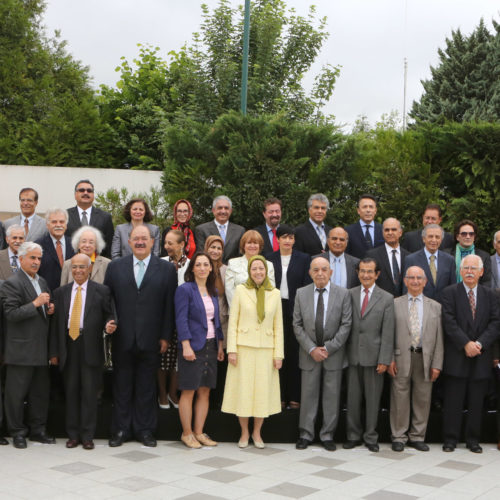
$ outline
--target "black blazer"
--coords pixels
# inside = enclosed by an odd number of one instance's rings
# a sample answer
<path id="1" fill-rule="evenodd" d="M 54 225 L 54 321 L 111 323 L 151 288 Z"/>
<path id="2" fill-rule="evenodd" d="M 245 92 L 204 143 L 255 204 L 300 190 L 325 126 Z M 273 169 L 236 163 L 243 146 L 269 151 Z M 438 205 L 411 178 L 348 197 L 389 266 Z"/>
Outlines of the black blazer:
<path id="1" fill-rule="evenodd" d="M 371 249 L 367 245 L 361 225 L 360 225 L 359 221 L 346 227 L 345 228 L 349 236 L 348 247 L 347 245 L 346 253 L 360 259 L 364 258 L 367 251 Z M 374 224 L 374 237 L 373 248 L 379 247 L 385 243 L 384 238 L 383 240 L 382 225 L 376 221 Z"/>
<path id="2" fill-rule="evenodd" d="M 90 366 L 98 367 L 104 365 L 104 353 L 103 332 L 106 322 L 115 318 L 109 288 L 93 281 L 88 280 L 83 321 L 82 338 L 85 362 Z M 59 368 L 63 371 L 67 358 L 67 342 L 72 342 L 68 333 L 68 323 L 70 310 L 73 282 L 54 290 L 54 299 L 55 311 L 51 321 L 49 357 L 59 357 Z"/>
<path id="3" fill-rule="evenodd" d="M 445 288 L 442 293 L 442 315 L 444 334 L 444 361 L 443 370 L 445 374 L 463 378 L 478 379 L 486 379 L 490 377 L 493 363 L 493 344 L 498 339 L 500 332 L 500 315 L 498 299 L 493 290 L 481 285 L 477 286 L 476 311 L 474 320 L 464 284 L 460 283 Z M 472 358 L 466 357 L 464 349 L 465 343 L 478 340 L 482 345 L 482 351 L 480 355 Z"/>
<path id="4" fill-rule="evenodd" d="M 294 249 L 310 255 L 311 257 L 328 250 L 327 244 L 323 247 L 317 232 L 309 220 L 296 228 Z M 331 227 L 325 224 L 325 233 L 327 238 Z"/>
<path id="5" fill-rule="evenodd" d="M 5 230 L 2 222 L 0 220 L 0 250 L 1 250 L 7 247 L 5 232 Z"/>
<path id="6" fill-rule="evenodd" d="M 43 248 L 43 253 L 39 273 L 47 282 L 51 291 L 52 291 L 59 287 L 61 282 L 61 275 L 62 271 L 53 241 L 52 240 L 50 234 L 47 234 L 40 239 L 36 241 Z M 65 260 L 72 258 L 75 254 L 71 244 L 71 240 L 68 236 L 64 236 L 65 240 Z"/>
<path id="7" fill-rule="evenodd" d="M 372 257 L 378 262 L 380 269 L 380 274 L 376 282 L 379 287 L 390 293 L 395 297 L 402 296 L 403 279 L 404 275 L 403 270 L 405 267 L 405 259 L 410 253 L 405 249 L 400 246 L 401 259 L 400 272 L 400 278 L 398 283 L 394 283 L 391 267 L 385 245 L 369 250 L 366 254 L 366 257 Z"/>
<path id="8" fill-rule="evenodd" d="M 133 255 L 129 255 L 110 262 L 107 268 L 104 283 L 109 287 L 115 303 L 118 328 L 113 334 L 113 351 L 130 351 L 136 347 L 141 351 L 159 351 L 159 339 L 170 341 L 173 333 L 175 319 L 174 314 L 174 296 L 177 285 L 177 273 L 174 265 L 164 260 L 152 255 L 139 290 L 136 284 L 133 268 Z"/>
<path id="9" fill-rule="evenodd" d="M 411 253 L 413 253 L 425 247 L 422 238 L 422 229 L 419 230 L 411 231 L 404 234 L 401 246 L 407 250 Z M 444 232 L 444 237 L 440 246 L 439 249 L 442 250 L 452 247 L 454 244 L 454 239 L 452 234 L 448 232 Z"/>
<path id="10" fill-rule="evenodd" d="M 480 284 L 487 287 L 491 287 L 492 274 L 491 257 L 488 253 L 480 249 L 475 248 L 475 254 L 481 258 L 483 262 L 483 275 L 479 281 Z M 455 257 L 456 245 L 451 248 L 446 248 L 444 251 L 450 254 L 455 261 Z"/>
<path id="11" fill-rule="evenodd" d="M 105 248 L 101 253 L 104 257 L 111 258 L 111 247 L 114 233 L 114 229 L 111 215 L 108 213 L 98 208 L 93 206 L 91 212 L 91 216 L 88 224 L 100 230 L 102 234 L 106 244 Z M 81 223 L 77 206 L 68 209 L 68 216 L 69 216 L 66 233 L 65 234 L 70 237 L 77 229 L 81 227 Z"/>
<path id="12" fill-rule="evenodd" d="M 262 237 L 264 241 L 264 246 L 261 252 L 260 253 L 265 256 L 266 255 L 273 253 L 273 249 L 269 237 L 267 230 L 266 223 L 255 228 L 255 232 L 256 230 Z"/>
<path id="13" fill-rule="evenodd" d="M 286 276 L 289 295 L 288 303 L 289 309 L 286 313 L 292 317 L 295 300 L 296 290 L 312 282 L 309 273 L 311 258 L 309 255 L 294 249 L 293 250 Z M 283 277 L 280 251 L 276 251 L 266 255 L 266 259 L 270 262 L 272 262 L 274 267 L 276 287 L 280 288 Z"/>
<path id="14" fill-rule="evenodd" d="M 346 265 L 346 279 L 347 289 L 353 288 L 360 285 L 359 278 L 356 269 L 356 267 L 360 259 L 352 256 L 344 252 L 344 257 Z M 321 257 L 325 257 L 330 263 L 330 251 L 328 250 L 327 252 L 313 256 L 312 258 Z"/>

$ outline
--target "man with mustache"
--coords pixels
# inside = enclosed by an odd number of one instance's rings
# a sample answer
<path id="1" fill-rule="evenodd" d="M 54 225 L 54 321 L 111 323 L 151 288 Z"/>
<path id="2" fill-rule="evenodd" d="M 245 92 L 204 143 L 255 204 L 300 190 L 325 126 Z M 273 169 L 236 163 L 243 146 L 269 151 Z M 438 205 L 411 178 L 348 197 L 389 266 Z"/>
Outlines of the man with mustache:
<path id="1" fill-rule="evenodd" d="M 262 237 L 264 241 L 264 246 L 261 252 L 262 255 L 268 255 L 275 251 L 279 250 L 278 238 L 276 232 L 281 222 L 282 208 L 282 202 L 277 198 L 268 198 L 263 202 L 264 207 L 263 216 L 266 223 L 254 228 Z"/>
<path id="2" fill-rule="evenodd" d="M 17 256 L 19 248 L 25 240 L 25 233 L 24 228 L 19 225 L 12 225 L 7 229 L 6 236 L 8 247 L 7 249 L 0 251 L 0 280 L 4 280 L 10 277 L 13 273 L 18 271 L 20 267 L 18 255 Z"/>

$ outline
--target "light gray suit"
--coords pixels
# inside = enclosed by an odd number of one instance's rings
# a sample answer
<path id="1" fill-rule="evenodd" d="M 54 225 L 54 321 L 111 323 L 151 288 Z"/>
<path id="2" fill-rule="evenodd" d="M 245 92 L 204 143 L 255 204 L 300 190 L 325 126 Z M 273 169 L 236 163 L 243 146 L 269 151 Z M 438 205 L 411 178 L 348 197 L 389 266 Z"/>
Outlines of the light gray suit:
<path id="1" fill-rule="evenodd" d="M 325 306 L 327 312 L 324 327 L 324 345 L 329 355 L 327 359 L 321 362 L 316 362 L 309 353 L 313 348 L 317 347 L 315 327 L 314 297 L 315 285 L 311 284 L 297 290 L 293 316 L 294 333 L 300 346 L 299 353 L 299 365 L 302 374 L 301 379 L 302 383 L 299 427 L 300 437 L 310 441 L 314 440 L 314 428 L 318 407 L 321 383 L 323 378 L 323 388 L 322 401 L 323 421 L 320 433 L 320 441 L 333 440 L 338 420 L 342 369 L 346 366 L 345 353 L 345 344 L 349 335 L 351 326 L 351 302 L 348 290 L 330 284 L 328 302 Z"/>
<path id="2" fill-rule="evenodd" d="M 352 328 L 347 347 L 348 361 L 347 434 L 348 441 L 361 441 L 362 437 L 366 444 L 376 444 L 378 440 L 377 425 L 381 394 L 383 388 L 384 374 L 377 374 L 376 369 L 378 364 L 390 365 L 393 356 L 394 334 L 394 300 L 392 295 L 375 285 L 363 317 L 361 317 L 361 285 L 350 290 L 352 302 Z M 364 434 L 361 420 L 363 396 L 366 404 L 366 410 L 365 429 Z"/>
<path id="3" fill-rule="evenodd" d="M 411 337 L 408 298 L 408 294 L 395 299 L 395 334 L 394 355 L 397 371 L 396 376 L 392 379 L 391 390 L 390 419 L 392 435 L 392 440 L 405 443 L 409 441 L 424 441 L 431 402 L 432 385 L 430 374 L 431 369 L 442 370 L 444 350 L 441 316 L 441 306 L 438 302 L 423 296 L 423 313 L 421 333 L 422 353 L 411 352 Z"/>
<path id="4" fill-rule="evenodd" d="M 36 241 L 43 237 L 48 231 L 45 219 L 35 214 L 32 219 L 27 237 L 26 236 L 25 241 Z M 21 214 L 14 217 L 8 219 L 3 223 L 6 230 L 10 226 L 15 224 L 19 225 L 24 228 L 24 223 L 25 217 Z"/>
<path id="5" fill-rule="evenodd" d="M 496 258 L 496 253 L 490 257 L 491 261 L 491 288 L 495 289 L 500 288 L 500 277 L 498 274 L 498 268 Z"/>

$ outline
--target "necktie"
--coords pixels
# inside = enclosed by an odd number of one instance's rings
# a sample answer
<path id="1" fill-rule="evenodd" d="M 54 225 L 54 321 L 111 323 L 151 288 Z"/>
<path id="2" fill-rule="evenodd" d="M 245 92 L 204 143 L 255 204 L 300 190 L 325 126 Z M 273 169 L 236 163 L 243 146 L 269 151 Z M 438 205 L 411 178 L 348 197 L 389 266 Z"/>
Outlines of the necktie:
<path id="1" fill-rule="evenodd" d="M 322 225 L 317 225 L 316 227 L 318 235 L 320 239 L 322 246 L 322 248 L 325 248 L 326 244 L 326 237 Z"/>
<path id="2" fill-rule="evenodd" d="M 28 218 L 25 218 L 24 225 L 24 229 L 26 238 L 27 238 L 29 231 L 29 222 Z"/>
<path id="3" fill-rule="evenodd" d="M 70 321 L 69 335 L 72 340 L 76 340 L 80 335 L 80 324 L 82 304 L 81 286 L 78 286 L 76 294 L 74 300 L 73 307 L 71 312 Z"/>
<path id="4" fill-rule="evenodd" d="M 363 301 L 361 309 L 361 317 L 363 317 L 368 304 L 369 298 L 369 290 L 370 289 L 366 288 L 364 290 L 365 295 Z"/>
<path id="5" fill-rule="evenodd" d="M 219 233 L 225 244 L 226 235 L 225 225 L 219 225 Z"/>
<path id="6" fill-rule="evenodd" d="M 436 257 L 435 255 L 431 255 L 430 258 L 430 269 L 431 275 L 435 286 L 437 279 L 437 272 L 435 262 Z"/>
<path id="7" fill-rule="evenodd" d="M 89 224 L 86 211 L 83 211 L 82 214 L 81 221 L 81 225 L 84 226 Z"/>
<path id="8" fill-rule="evenodd" d="M 324 344 L 323 340 L 324 334 L 324 305 L 323 294 L 325 290 L 324 288 L 322 289 L 316 289 L 319 293 L 316 310 L 315 325 L 316 343 L 318 347 Z"/>
<path id="9" fill-rule="evenodd" d="M 397 286 L 400 280 L 400 272 L 398 262 L 396 257 L 397 251 L 398 250 L 393 249 L 392 252 L 392 262 L 393 278 L 394 282 Z"/>
<path id="10" fill-rule="evenodd" d="M 273 238 L 272 243 L 273 251 L 275 251 L 279 250 L 279 244 L 278 239 L 276 234 L 276 230 L 275 228 L 271 230 L 273 234 Z"/>
<path id="11" fill-rule="evenodd" d="M 418 347 L 420 343 L 420 321 L 418 315 L 417 302 L 416 304 L 417 298 L 412 296 L 409 314 L 410 325 L 411 341 L 412 347 Z"/>
<path id="12" fill-rule="evenodd" d="M 469 302 L 473 319 L 475 319 L 476 309 L 476 303 L 474 294 L 473 290 L 469 290 L 468 295 Z"/>
<path id="13" fill-rule="evenodd" d="M 334 263 L 334 279 L 335 285 L 340 286 L 341 286 L 341 271 L 340 258 L 335 258 Z"/>
<path id="14" fill-rule="evenodd" d="M 136 278 L 136 283 L 138 288 L 140 288 L 145 272 L 145 265 L 143 261 L 139 259 L 138 263 L 139 269 Z"/>
<path id="15" fill-rule="evenodd" d="M 13 272 L 17 272 L 18 270 L 17 255 L 13 255 L 11 261 L 11 267 Z"/>
<path id="16" fill-rule="evenodd" d="M 62 268 L 64 263 L 64 259 L 62 249 L 62 245 L 60 241 L 58 240 L 57 239 L 56 246 L 56 252 L 59 262 L 61 268 Z"/>
<path id="17" fill-rule="evenodd" d="M 370 225 L 365 225 L 365 230 L 364 237 L 368 248 L 372 248 L 373 246 L 373 242 L 369 231 Z"/>

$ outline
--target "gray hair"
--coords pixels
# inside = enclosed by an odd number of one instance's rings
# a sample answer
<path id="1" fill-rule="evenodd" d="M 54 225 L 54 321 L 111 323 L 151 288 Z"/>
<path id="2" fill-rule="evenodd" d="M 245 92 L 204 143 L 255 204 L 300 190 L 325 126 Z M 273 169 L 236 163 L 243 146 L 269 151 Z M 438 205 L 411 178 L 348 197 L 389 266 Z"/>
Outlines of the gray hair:
<path id="1" fill-rule="evenodd" d="M 15 231 L 20 230 L 24 232 L 24 228 L 21 225 L 15 224 L 10 226 L 6 229 L 6 236 L 9 237 L 10 237 L 13 231 Z"/>
<path id="2" fill-rule="evenodd" d="M 464 266 L 464 262 L 466 258 L 471 257 L 476 257 L 478 261 L 478 265 L 479 269 L 483 269 L 484 263 L 483 265 L 483 261 L 479 255 L 471 254 L 470 254 L 465 257 L 462 260 L 460 264 L 460 268 L 461 270 Z"/>
<path id="3" fill-rule="evenodd" d="M 307 206 L 308 210 L 312 205 L 313 200 L 314 201 L 318 201 L 326 204 L 327 210 L 331 209 L 330 208 L 330 204 L 328 199 L 325 194 L 319 193 L 317 193 L 310 196 L 307 201 Z"/>
<path id="4" fill-rule="evenodd" d="M 427 233 L 427 230 L 430 229 L 440 229 L 442 238 L 444 238 L 444 231 L 442 227 L 440 225 L 436 224 L 431 224 L 424 226 L 424 227 L 422 231 L 422 238 L 425 238 Z"/>
<path id="5" fill-rule="evenodd" d="M 500 229 L 498 232 L 497 230 L 494 234 L 493 240 L 494 242 L 495 243 L 497 239 L 497 235 L 500 233 Z"/>
<path id="6" fill-rule="evenodd" d="M 43 256 L 43 251 L 42 247 L 38 244 L 34 242 L 24 242 L 19 248 L 17 253 L 18 257 L 23 257 L 27 254 L 35 250 L 40 250 Z"/>
<path id="7" fill-rule="evenodd" d="M 216 206 L 219 201 L 224 201 L 228 202 L 231 209 L 232 209 L 232 202 L 230 198 L 224 195 L 220 195 L 215 198 L 214 199 L 212 205 L 212 209 L 215 209 Z"/>
<path id="8" fill-rule="evenodd" d="M 65 217 L 67 223 L 68 221 L 68 213 L 66 209 L 59 208 L 55 207 L 57 208 L 52 208 L 48 210 L 47 211 L 45 215 L 45 220 L 48 222 L 53 214 L 62 213 Z"/>
<path id="9" fill-rule="evenodd" d="M 96 250 L 97 254 L 101 254 L 102 250 L 105 248 L 106 244 L 100 230 L 92 226 L 86 225 L 80 227 L 73 235 L 71 240 L 71 244 L 75 252 L 78 252 L 79 248 L 79 245 L 81 237 L 84 232 L 90 232 L 94 233 L 96 240 Z"/>

